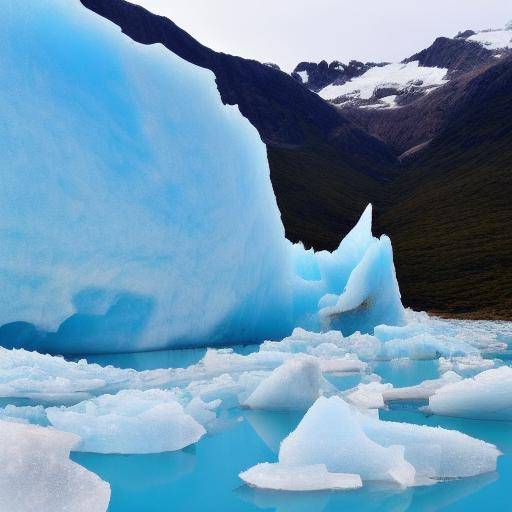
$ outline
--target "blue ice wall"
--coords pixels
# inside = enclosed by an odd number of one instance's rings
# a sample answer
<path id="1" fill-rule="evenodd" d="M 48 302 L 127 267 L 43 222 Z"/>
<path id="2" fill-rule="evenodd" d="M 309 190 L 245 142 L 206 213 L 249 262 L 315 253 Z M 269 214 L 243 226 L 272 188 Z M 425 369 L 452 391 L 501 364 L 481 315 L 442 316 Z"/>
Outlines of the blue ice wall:
<path id="1" fill-rule="evenodd" d="M 179 344 L 215 343 L 224 340 L 252 340 L 287 332 L 286 293 L 286 242 L 270 181 L 265 149 L 255 129 L 234 108 L 221 105 L 212 74 L 186 63 L 159 46 L 147 47 L 135 44 L 112 25 L 85 9 L 76 0 L 10 0 L 2 4 L 2 30 L 0 34 L 0 151 L 2 159 L 0 193 L 0 326 L 0 342 L 15 342 L 62 352 L 103 351 L 156 348 Z"/>
<path id="2" fill-rule="evenodd" d="M 110 23 L 82 7 L 77 0 L 8 0 L 2 3 L 2 30 L 0 34 L 0 285 L 0 344 L 63 353 L 134 351 L 177 346 L 245 342 L 286 336 L 295 325 L 320 329 L 319 300 L 326 294 L 341 294 L 351 274 L 372 241 L 370 211 L 336 253 L 313 253 L 287 243 L 271 185 L 265 148 L 254 128 L 232 107 L 222 106 L 212 74 L 182 61 L 162 47 L 137 45 Z M 381 316 L 359 330 L 369 330 Z"/>

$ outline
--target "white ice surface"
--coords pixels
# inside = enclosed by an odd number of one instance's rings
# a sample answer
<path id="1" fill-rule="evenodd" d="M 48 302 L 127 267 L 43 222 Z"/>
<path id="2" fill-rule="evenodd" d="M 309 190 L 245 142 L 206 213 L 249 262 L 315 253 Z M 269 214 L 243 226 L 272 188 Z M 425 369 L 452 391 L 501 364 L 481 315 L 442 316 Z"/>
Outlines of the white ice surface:
<path id="1" fill-rule="evenodd" d="M 442 479 L 468 477 L 489 472 L 495 471 L 497 458 L 501 454 L 495 446 L 454 430 L 449 430 L 439 427 L 432 427 L 403 423 L 384 421 L 364 415 L 360 415 L 360 421 L 365 434 L 376 443 L 383 446 L 390 446 L 399 445 L 403 446 L 405 459 L 415 467 L 415 484 L 422 484 Z"/>
<path id="2" fill-rule="evenodd" d="M 289 361 L 280 366 L 261 382 L 245 401 L 244 405 L 252 409 L 275 410 L 307 410 L 316 400 L 320 396 L 322 376 L 320 366 L 316 360 L 311 358 L 304 358 Z"/>
<path id="3" fill-rule="evenodd" d="M 483 358 L 481 355 L 470 355 L 472 356 L 467 356 L 448 358 L 440 357 L 438 362 L 440 373 L 451 371 L 465 377 L 473 376 L 485 370 L 491 369 L 501 364 L 499 360 Z"/>
<path id="4" fill-rule="evenodd" d="M 414 467 L 404 459 L 402 446 L 384 447 L 371 440 L 364 432 L 356 415 L 347 403 L 338 397 L 325 398 L 321 396 L 308 411 L 298 426 L 281 444 L 279 455 L 279 463 L 289 466 L 305 466 L 319 464 L 324 464 L 329 472 L 359 474 L 362 480 L 391 481 L 403 486 L 408 486 L 414 484 L 415 474 Z"/>
<path id="5" fill-rule="evenodd" d="M 315 491 L 331 489 L 336 490 L 342 490 L 355 489 L 362 486 L 362 482 L 359 475 L 329 472 L 323 464 L 304 466 L 292 467 L 277 463 L 261 463 L 243 472 L 239 475 L 242 480 L 252 486 L 264 489 L 288 491 Z"/>
<path id="6" fill-rule="evenodd" d="M 183 410 L 182 406 L 170 391 L 158 390 L 124 390 L 115 395 L 105 395 L 68 407 L 53 407 L 46 410 L 47 417 L 51 424 L 60 430 L 77 434 L 82 439 L 76 446 L 77 451 L 105 453 L 137 454 L 176 451 L 196 442 L 206 433 L 204 427 Z"/>
<path id="7" fill-rule="evenodd" d="M 452 371 L 447 371 L 438 379 L 426 380 L 418 384 L 413 386 L 394 388 L 391 386 L 386 389 L 382 389 L 381 394 L 384 402 L 392 400 L 423 400 L 427 399 L 435 393 L 439 389 L 445 385 L 451 383 L 458 382 L 463 379 L 459 375 Z"/>
<path id="8" fill-rule="evenodd" d="M 36 426 L 0 421 L 0 464 L 1 468 L 0 489 L 0 510 L 7 512 L 106 512 L 110 499 L 110 486 L 94 474 L 69 459 L 70 452 L 80 439 L 76 435 Z"/>
<path id="9" fill-rule="evenodd" d="M 329 473 L 346 473 L 359 475 L 363 481 L 391 481 L 402 486 L 423 485 L 450 478 L 468 477 L 496 470 L 497 457 L 501 454 L 495 446 L 455 431 L 412 424 L 383 421 L 370 415 L 363 414 L 339 397 L 320 397 L 309 410 L 297 427 L 281 444 L 279 452 L 279 465 L 257 465 L 240 476 L 251 485 L 276 488 L 293 479 L 293 475 L 300 474 L 307 467 L 323 464 Z"/>
<path id="10" fill-rule="evenodd" d="M 486 370 L 472 378 L 468 378 L 454 383 L 448 384 L 436 390 L 435 394 L 429 398 L 428 411 L 435 414 L 449 416 L 478 419 L 495 420 L 512 420 L 512 368 L 508 366 L 502 366 L 495 369 Z"/>

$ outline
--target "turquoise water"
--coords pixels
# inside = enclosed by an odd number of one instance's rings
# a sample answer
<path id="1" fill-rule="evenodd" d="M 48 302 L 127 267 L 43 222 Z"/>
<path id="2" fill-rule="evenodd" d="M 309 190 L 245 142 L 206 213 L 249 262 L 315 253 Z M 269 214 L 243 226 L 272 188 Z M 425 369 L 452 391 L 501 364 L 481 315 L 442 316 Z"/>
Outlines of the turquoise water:
<path id="1" fill-rule="evenodd" d="M 221 414 L 221 427 L 201 439 L 196 445 L 177 452 L 149 455 L 105 455 L 77 453 L 71 457 L 110 483 L 113 492 L 109 512 L 150 512 L 154 511 L 199 512 L 245 512 L 262 510 L 284 512 L 363 511 L 501 511 L 509 509 L 509 491 L 512 487 L 512 423 L 478 421 L 424 416 L 415 409 L 415 404 L 402 404 L 380 413 L 383 419 L 456 429 L 495 444 L 504 454 L 499 460 L 497 472 L 472 478 L 444 482 L 432 486 L 406 489 L 381 484 L 365 485 L 360 491 L 336 492 L 293 493 L 257 490 L 244 485 L 237 475 L 258 462 L 276 461 L 280 441 L 299 423 L 302 414 L 292 413 L 275 413 L 234 409 Z M 140 369 L 186 366 L 200 360 L 205 350 L 198 349 L 121 355 L 88 357 L 88 361 Z M 418 361 L 405 366 L 388 363 L 376 363 L 373 368 L 383 379 L 399 386 L 412 385 L 437 376 L 437 364 L 431 361 Z M 342 390 L 357 384 L 358 376 L 330 377 L 331 382 Z"/>

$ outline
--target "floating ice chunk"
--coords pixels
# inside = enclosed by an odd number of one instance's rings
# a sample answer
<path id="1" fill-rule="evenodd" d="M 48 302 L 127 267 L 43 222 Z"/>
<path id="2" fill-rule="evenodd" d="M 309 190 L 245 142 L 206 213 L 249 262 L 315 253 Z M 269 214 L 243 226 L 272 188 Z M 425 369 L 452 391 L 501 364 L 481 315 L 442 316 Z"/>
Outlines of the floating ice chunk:
<path id="1" fill-rule="evenodd" d="M 425 360 L 436 359 L 441 356 L 448 357 L 453 357 L 480 354 L 477 349 L 465 342 L 443 335 L 426 333 L 415 335 L 409 338 L 392 339 L 383 343 L 382 354 L 382 359 L 395 359 L 407 357 L 416 360 Z"/>
<path id="2" fill-rule="evenodd" d="M 394 388 L 391 386 L 383 391 L 382 396 L 385 403 L 392 400 L 426 400 L 442 387 L 447 384 L 455 382 L 458 382 L 463 379 L 457 374 L 449 370 L 438 379 L 426 380 L 417 385 L 408 387 Z"/>
<path id="3" fill-rule="evenodd" d="M 311 407 L 297 427 L 281 444 L 279 454 L 279 465 L 257 466 L 245 473 L 244 480 L 254 485 L 279 485 L 281 477 L 286 483 L 293 473 L 291 467 L 300 474 L 304 467 L 321 464 L 331 473 L 347 473 L 359 475 L 362 480 L 392 481 L 404 486 L 421 485 L 448 478 L 468 477 L 496 470 L 496 458 L 501 454 L 495 446 L 455 431 L 411 424 L 382 421 L 377 417 L 363 414 L 337 396 L 329 398 L 321 397 Z"/>
<path id="4" fill-rule="evenodd" d="M 192 418 L 205 427 L 211 425 L 217 417 L 216 412 L 217 408 L 221 405 L 222 400 L 218 399 L 209 402 L 205 402 L 199 397 L 194 397 L 184 408 L 186 414 L 190 415 Z"/>
<path id="5" fill-rule="evenodd" d="M 281 342 L 265 342 L 258 352 L 254 352 L 248 355 L 237 354 L 231 349 L 223 349 L 219 350 L 209 349 L 201 362 L 196 366 L 203 369 L 205 375 L 235 374 L 250 371 L 266 371 L 273 370 L 289 360 L 299 357 L 303 354 L 307 354 L 316 358 L 323 371 L 356 372 L 364 370 L 367 365 L 358 359 L 357 356 L 348 354 L 346 349 L 340 349 L 333 345 L 328 346 L 324 344 L 320 346 L 314 343 L 309 347 L 306 339 L 300 344 L 289 345 L 286 338 L 281 350 L 279 350 Z M 311 333 L 316 337 L 322 335 L 317 333 Z"/>
<path id="6" fill-rule="evenodd" d="M 336 327 L 349 335 L 357 330 L 364 332 L 371 332 L 376 325 L 382 324 L 399 325 L 404 323 L 405 317 L 394 267 L 391 243 L 388 237 L 382 236 L 379 240 L 375 240 L 370 246 L 359 263 L 350 275 L 344 291 L 340 296 L 336 305 L 321 309 L 320 315 L 325 325 Z"/>
<path id="7" fill-rule="evenodd" d="M 255 466 L 244 472 L 240 473 L 239 477 L 251 486 L 266 489 L 288 491 L 316 491 L 330 489 L 343 490 L 360 488 L 362 483 L 360 476 L 355 474 L 333 473 L 328 471 L 325 465 L 321 464 L 306 466 L 291 467 L 278 463 L 262 463 Z"/>
<path id="8" fill-rule="evenodd" d="M 10 404 L 0 410 L 0 420 L 22 423 L 27 423 L 38 424 L 46 427 L 48 423 L 44 407 L 40 406 L 17 406 Z"/>
<path id="9" fill-rule="evenodd" d="M 308 411 L 296 429 L 282 442 L 279 454 L 279 463 L 289 466 L 303 466 L 324 464 L 329 472 L 358 474 L 363 480 L 392 481 L 404 486 L 408 486 L 414 484 L 415 472 L 414 467 L 404 459 L 403 447 L 397 446 L 383 447 L 371 440 L 363 431 L 356 415 L 349 405 L 339 397 L 320 397 Z"/>
<path id="10" fill-rule="evenodd" d="M 425 410 L 434 414 L 457 417 L 492 420 L 512 420 L 512 367 L 503 366 L 498 368 L 487 370 L 478 374 L 474 377 L 465 379 L 459 382 L 448 384 L 437 390 L 434 395 L 430 397 L 428 406 Z"/>
<path id="11" fill-rule="evenodd" d="M 47 416 L 51 424 L 61 430 L 78 434 L 83 440 L 75 447 L 79 451 L 102 453 L 120 453 L 129 454 L 156 453 L 178 450 L 198 441 L 206 432 L 203 426 L 183 411 L 182 406 L 170 391 L 156 390 L 139 391 L 135 390 L 124 390 L 115 395 L 103 395 L 67 408 L 47 408 Z"/>
<path id="12" fill-rule="evenodd" d="M 276 410 L 307 410 L 316 400 L 319 396 L 322 377 L 318 362 L 311 358 L 306 358 L 288 361 L 273 371 L 268 377 L 263 380 L 247 399 L 244 405 L 253 409 Z"/>
<path id="13" fill-rule="evenodd" d="M 366 435 L 372 440 L 382 446 L 393 446 L 400 443 L 404 448 L 404 457 L 416 469 L 416 484 L 422 484 L 430 480 L 440 480 L 448 478 L 455 478 L 468 477 L 496 470 L 496 461 L 500 453 L 495 446 L 457 431 L 411 424 L 383 421 L 360 414 L 361 425 Z"/>
<path id="14" fill-rule="evenodd" d="M 29 398 L 45 402 L 63 403 L 68 402 L 77 402 L 88 398 L 92 395 L 115 392 L 124 388 L 148 389 L 161 386 L 167 383 L 177 374 L 181 374 L 185 370 L 154 370 L 138 372 L 132 369 L 121 369 L 110 366 L 105 367 L 95 364 L 90 364 L 85 360 L 74 362 L 67 361 L 61 357 L 41 354 L 20 349 L 8 350 L 0 346 L 0 397 L 10 397 Z"/>
<path id="15" fill-rule="evenodd" d="M 375 409 L 384 408 L 385 404 L 384 398 L 384 394 L 393 388 L 392 384 L 388 383 L 384 384 L 376 381 L 372 382 L 366 383 L 361 383 L 354 389 L 345 394 L 344 398 L 357 407 L 363 409 Z"/>
<path id="16" fill-rule="evenodd" d="M 42 427 L 0 421 L 0 464 L 2 468 L 2 476 L 0 480 L 0 511 L 30 512 L 35 510 L 57 512 L 106 512 L 110 499 L 110 486 L 97 476 L 69 459 L 70 452 L 80 439 L 76 435 Z"/>
<path id="17" fill-rule="evenodd" d="M 438 362 L 439 366 L 439 371 L 442 373 L 449 371 L 453 371 L 462 376 L 473 376 L 481 372 L 495 367 L 500 364 L 499 361 L 491 359 L 486 359 L 478 355 L 470 355 L 472 356 L 467 356 L 448 358 L 441 357 Z"/>

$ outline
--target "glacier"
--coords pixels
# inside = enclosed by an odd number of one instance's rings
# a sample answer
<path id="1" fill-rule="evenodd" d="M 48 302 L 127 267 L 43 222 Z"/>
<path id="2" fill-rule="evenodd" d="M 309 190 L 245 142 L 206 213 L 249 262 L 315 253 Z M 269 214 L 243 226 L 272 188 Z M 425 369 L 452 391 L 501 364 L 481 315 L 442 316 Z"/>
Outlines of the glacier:
<path id="1" fill-rule="evenodd" d="M 64 0 L 9 2 L 4 6 L 0 62 L 2 67 L 0 109 L 0 141 L 3 159 L 0 193 L 0 274 L 4 291 L 0 300 L 0 346 L 61 354 L 108 353 L 251 342 L 285 337 L 297 326 L 316 331 L 332 326 L 348 335 L 356 329 L 370 333 L 377 324 L 402 324 L 403 312 L 395 276 L 389 239 L 371 236 L 371 205 L 335 252 L 315 252 L 287 242 L 270 180 L 265 147 L 255 130 L 236 108 L 222 105 L 211 73 L 183 61 L 160 46 L 135 44 L 109 23 L 75 2 Z"/>

